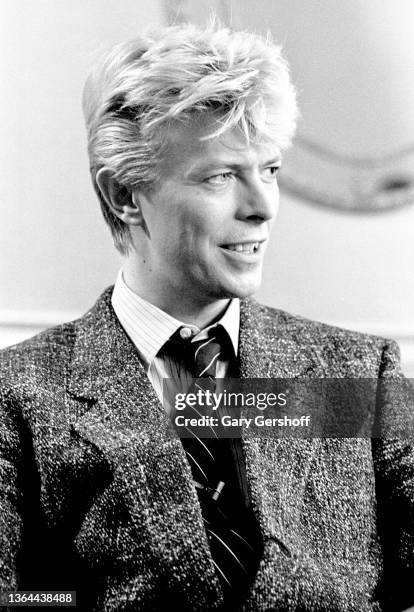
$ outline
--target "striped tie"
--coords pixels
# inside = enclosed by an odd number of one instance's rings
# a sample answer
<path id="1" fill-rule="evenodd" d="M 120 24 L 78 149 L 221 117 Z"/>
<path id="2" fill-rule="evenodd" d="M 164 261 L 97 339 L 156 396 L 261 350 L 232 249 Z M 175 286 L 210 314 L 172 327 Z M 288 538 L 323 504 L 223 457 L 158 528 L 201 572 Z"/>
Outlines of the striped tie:
<path id="1" fill-rule="evenodd" d="M 190 437 L 186 437 L 181 440 L 190 465 L 201 508 L 214 566 L 222 586 L 225 600 L 232 603 L 244 596 L 251 583 L 257 568 L 259 548 L 255 531 L 252 525 L 252 516 L 248 515 L 240 494 L 236 472 L 235 460 L 230 448 L 230 441 L 216 436 L 201 439 L 196 432 L 190 429 Z M 201 388 L 205 390 L 206 386 L 212 393 L 216 388 L 216 367 L 219 359 L 225 357 L 229 348 L 229 339 L 221 325 L 210 330 L 209 338 L 195 342 L 181 342 L 181 349 L 184 353 L 187 368 L 195 378 L 203 378 L 203 381 L 195 381 L 188 392 L 196 391 L 195 386 L 202 382 Z M 193 406 L 193 414 L 187 416 L 200 417 L 204 408 Z"/>

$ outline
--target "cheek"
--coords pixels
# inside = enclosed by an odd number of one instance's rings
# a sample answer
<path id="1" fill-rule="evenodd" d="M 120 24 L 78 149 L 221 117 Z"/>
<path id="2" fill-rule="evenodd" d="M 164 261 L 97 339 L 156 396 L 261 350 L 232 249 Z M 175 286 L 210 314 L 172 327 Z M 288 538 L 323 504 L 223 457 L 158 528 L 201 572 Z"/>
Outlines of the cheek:
<path id="1" fill-rule="evenodd" d="M 160 246 L 165 264 L 178 272 L 186 270 L 196 265 L 197 253 L 200 249 L 197 246 L 197 231 L 194 226 L 183 218 L 179 219 L 175 219 L 166 230 L 163 236 Z"/>
<path id="2" fill-rule="evenodd" d="M 211 275 L 211 269 L 213 257 L 215 252 L 211 240 L 211 236 L 204 222 L 198 223 L 194 219 L 190 222 L 183 221 L 183 225 L 180 230 L 174 254 L 174 261 L 177 268 L 182 270 L 184 275 L 201 278 Z"/>
<path id="3" fill-rule="evenodd" d="M 209 220 L 204 217 L 206 216 L 194 215 L 188 216 L 182 216 L 180 226 L 178 233 L 181 246 L 185 250 L 199 249 L 208 245 L 212 237 L 212 233 Z"/>
<path id="4" fill-rule="evenodd" d="M 165 243 L 160 245 L 166 257 L 175 262 L 181 262 L 187 267 L 198 267 L 204 258 L 210 257 L 212 244 L 217 240 L 217 235 L 219 222 L 214 220 L 218 217 L 217 207 L 205 200 L 205 194 L 193 191 L 190 198 L 187 193 L 184 198 L 174 198 L 169 209 L 170 213 L 169 217 L 163 220 L 163 234 L 160 238 Z"/>

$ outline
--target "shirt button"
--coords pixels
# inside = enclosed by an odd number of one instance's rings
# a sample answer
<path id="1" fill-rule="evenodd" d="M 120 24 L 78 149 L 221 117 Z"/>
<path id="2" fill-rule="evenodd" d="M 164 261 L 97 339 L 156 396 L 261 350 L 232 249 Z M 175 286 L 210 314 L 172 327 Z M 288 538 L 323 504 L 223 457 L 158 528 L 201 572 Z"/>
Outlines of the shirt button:
<path id="1" fill-rule="evenodd" d="M 187 339 L 191 337 L 192 335 L 192 330 L 188 327 L 182 327 L 180 330 L 180 335 L 182 339 Z"/>

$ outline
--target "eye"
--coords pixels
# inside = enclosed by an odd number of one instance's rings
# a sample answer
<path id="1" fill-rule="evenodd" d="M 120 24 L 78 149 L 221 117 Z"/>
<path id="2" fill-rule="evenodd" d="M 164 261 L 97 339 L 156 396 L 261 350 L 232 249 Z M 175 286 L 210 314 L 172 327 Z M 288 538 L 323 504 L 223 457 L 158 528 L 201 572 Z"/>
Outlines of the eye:
<path id="1" fill-rule="evenodd" d="M 279 165 L 273 165 L 263 169 L 262 175 L 265 180 L 270 181 L 276 179 L 281 166 Z"/>
<path id="2" fill-rule="evenodd" d="M 224 185 L 230 181 L 233 175 L 231 172 L 224 172 L 217 174 L 209 177 L 204 180 L 204 182 L 215 185 Z"/>

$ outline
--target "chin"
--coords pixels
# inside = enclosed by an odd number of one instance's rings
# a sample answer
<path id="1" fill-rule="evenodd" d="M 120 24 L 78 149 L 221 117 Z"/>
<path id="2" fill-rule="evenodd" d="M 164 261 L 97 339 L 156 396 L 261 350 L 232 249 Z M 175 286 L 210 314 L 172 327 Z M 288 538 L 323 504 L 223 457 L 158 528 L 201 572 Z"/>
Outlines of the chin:
<path id="1" fill-rule="evenodd" d="M 243 299 L 251 296 L 259 290 L 261 283 L 261 277 L 258 279 L 243 282 L 233 283 L 222 289 L 221 297 L 226 298 L 238 298 Z"/>

